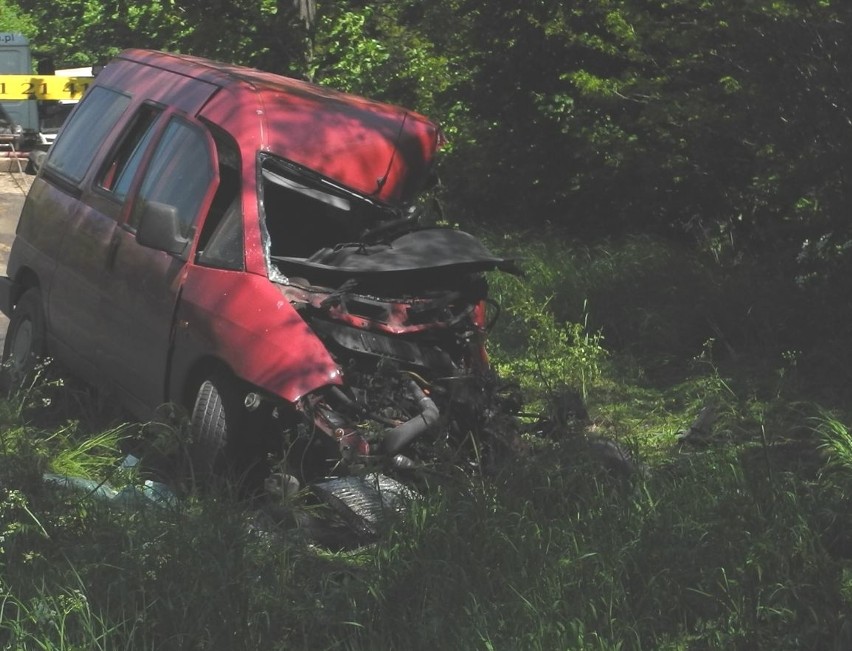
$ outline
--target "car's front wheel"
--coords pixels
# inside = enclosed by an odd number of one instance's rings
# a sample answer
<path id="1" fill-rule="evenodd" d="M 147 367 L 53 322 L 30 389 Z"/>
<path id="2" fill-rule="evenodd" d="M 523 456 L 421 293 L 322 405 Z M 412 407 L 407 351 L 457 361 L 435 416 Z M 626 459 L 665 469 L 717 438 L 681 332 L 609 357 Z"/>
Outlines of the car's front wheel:
<path id="1" fill-rule="evenodd" d="M 228 468 L 228 459 L 235 435 L 240 429 L 245 417 L 245 408 L 239 397 L 235 381 L 223 372 L 216 372 L 202 378 L 198 385 L 191 415 L 191 439 L 189 443 L 188 457 L 191 465 L 190 472 L 196 483 L 208 483 L 215 476 L 222 476 Z"/>
<path id="2" fill-rule="evenodd" d="M 0 379 L 5 389 L 14 389 L 32 381 L 39 365 L 46 353 L 46 326 L 40 289 L 34 287 L 25 291 L 16 304 L 11 317 L 4 344 L 2 372 Z"/>

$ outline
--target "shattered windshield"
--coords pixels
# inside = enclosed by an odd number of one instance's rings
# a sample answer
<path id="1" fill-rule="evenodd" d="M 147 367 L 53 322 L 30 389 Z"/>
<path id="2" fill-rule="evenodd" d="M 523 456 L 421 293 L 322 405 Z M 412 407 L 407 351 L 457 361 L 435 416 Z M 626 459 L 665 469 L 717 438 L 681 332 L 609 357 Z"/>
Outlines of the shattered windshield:
<path id="1" fill-rule="evenodd" d="M 365 232 L 389 220 L 399 219 L 398 211 L 350 191 L 312 172 L 283 159 L 265 155 L 261 162 L 261 190 L 262 212 L 268 258 L 273 260 L 278 257 L 307 258 L 320 249 L 347 243 L 360 242 Z"/>

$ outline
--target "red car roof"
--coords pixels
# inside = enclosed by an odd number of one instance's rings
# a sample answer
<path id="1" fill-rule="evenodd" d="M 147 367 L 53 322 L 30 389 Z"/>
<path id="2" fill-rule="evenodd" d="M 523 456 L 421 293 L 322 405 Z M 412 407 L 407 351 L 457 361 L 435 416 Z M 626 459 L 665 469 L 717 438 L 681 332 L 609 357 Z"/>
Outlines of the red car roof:
<path id="1" fill-rule="evenodd" d="M 355 191 L 393 204 L 406 203 L 421 188 L 429 173 L 441 136 L 438 127 L 423 116 L 403 108 L 366 99 L 305 82 L 249 68 L 217 62 L 196 57 L 143 50 L 127 50 L 119 58 L 140 62 L 230 89 L 233 93 L 234 109 L 224 116 L 233 124 L 221 124 L 238 138 L 249 123 L 256 125 L 259 115 L 262 133 L 259 137 L 260 149 L 275 154 L 311 169 Z"/>

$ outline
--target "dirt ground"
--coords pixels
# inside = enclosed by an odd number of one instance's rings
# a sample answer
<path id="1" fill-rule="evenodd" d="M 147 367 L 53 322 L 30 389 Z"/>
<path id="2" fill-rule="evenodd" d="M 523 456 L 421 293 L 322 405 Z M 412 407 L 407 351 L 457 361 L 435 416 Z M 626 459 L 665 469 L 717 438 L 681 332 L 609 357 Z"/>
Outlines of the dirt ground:
<path id="1" fill-rule="evenodd" d="M 5 165 L 8 161 L 2 161 L 4 165 L 0 166 L 0 274 L 5 275 L 7 260 L 25 195 L 34 177 L 17 171 L 17 164 L 11 169 Z M 0 312 L 0 350 L 2 350 L 8 323 L 8 319 Z"/>

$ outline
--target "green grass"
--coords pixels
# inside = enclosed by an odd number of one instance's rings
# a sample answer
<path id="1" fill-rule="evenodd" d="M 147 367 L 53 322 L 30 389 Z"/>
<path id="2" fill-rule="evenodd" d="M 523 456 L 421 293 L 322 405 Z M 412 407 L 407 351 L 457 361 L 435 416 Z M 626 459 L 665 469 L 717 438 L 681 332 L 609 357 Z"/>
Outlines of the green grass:
<path id="1" fill-rule="evenodd" d="M 817 404 L 812 395 L 833 395 L 814 383 L 798 362 L 817 350 L 803 348 L 801 356 L 764 357 L 772 341 L 753 350 L 722 328 L 712 336 L 674 306 L 659 288 L 638 289 L 641 278 L 662 280 L 666 266 L 687 270 L 686 261 L 659 243 L 642 252 L 635 243 L 556 256 L 543 245 L 531 248 L 527 279 L 494 283 L 506 307 L 494 334 L 494 362 L 518 376 L 531 408 L 547 405 L 565 384 L 585 391 L 593 433 L 615 438 L 644 461 L 649 471 L 626 482 L 610 477 L 567 436 L 531 445 L 528 453 L 486 481 L 456 482 L 415 501 L 377 544 L 352 551 L 336 552 L 314 546 L 299 528 L 274 525 L 252 505 L 226 495 L 187 498 L 170 507 L 113 508 L 85 492 L 58 492 L 41 482 L 43 472 L 71 473 L 99 482 L 139 481 L 117 469 L 122 449 L 144 429 L 120 424 L 98 399 L 52 382 L 0 404 L 0 647 L 12 649 L 313 649 L 543 649 L 848 649 L 852 604 L 852 436 L 842 404 Z M 677 439 L 707 404 L 718 414 L 711 433 L 697 445 Z M 712 267 L 702 266 L 677 280 L 696 289 L 736 286 Z M 644 311 L 654 314 L 641 325 L 619 319 Z M 620 347 L 605 327 L 637 338 Z M 278 510 L 288 517 L 302 507 L 297 501 Z M 651 351 L 661 351 L 662 363 L 646 361 Z M 741 293 L 730 297 L 732 304 L 749 302 Z"/>
<path id="2" fill-rule="evenodd" d="M 2 506 L 3 617 L 0 628 L 13 648 L 30 648 L 28 640 L 39 640 L 43 648 L 222 649 L 291 648 L 398 649 L 454 648 L 489 649 L 830 648 L 839 638 L 849 605 L 852 569 L 844 546 L 851 474 L 837 469 L 828 481 L 818 476 L 806 480 L 782 464 L 738 449 L 681 454 L 631 486 L 613 484 L 565 446 L 555 446 L 541 459 L 528 459 L 490 484 L 445 490 L 412 505 L 407 516 L 378 545 L 345 554 L 313 549 L 291 530 L 263 533 L 252 528 L 251 510 L 236 501 L 192 500 L 173 508 L 114 511 L 78 496 L 60 499 L 37 487 L 4 491 Z"/>

